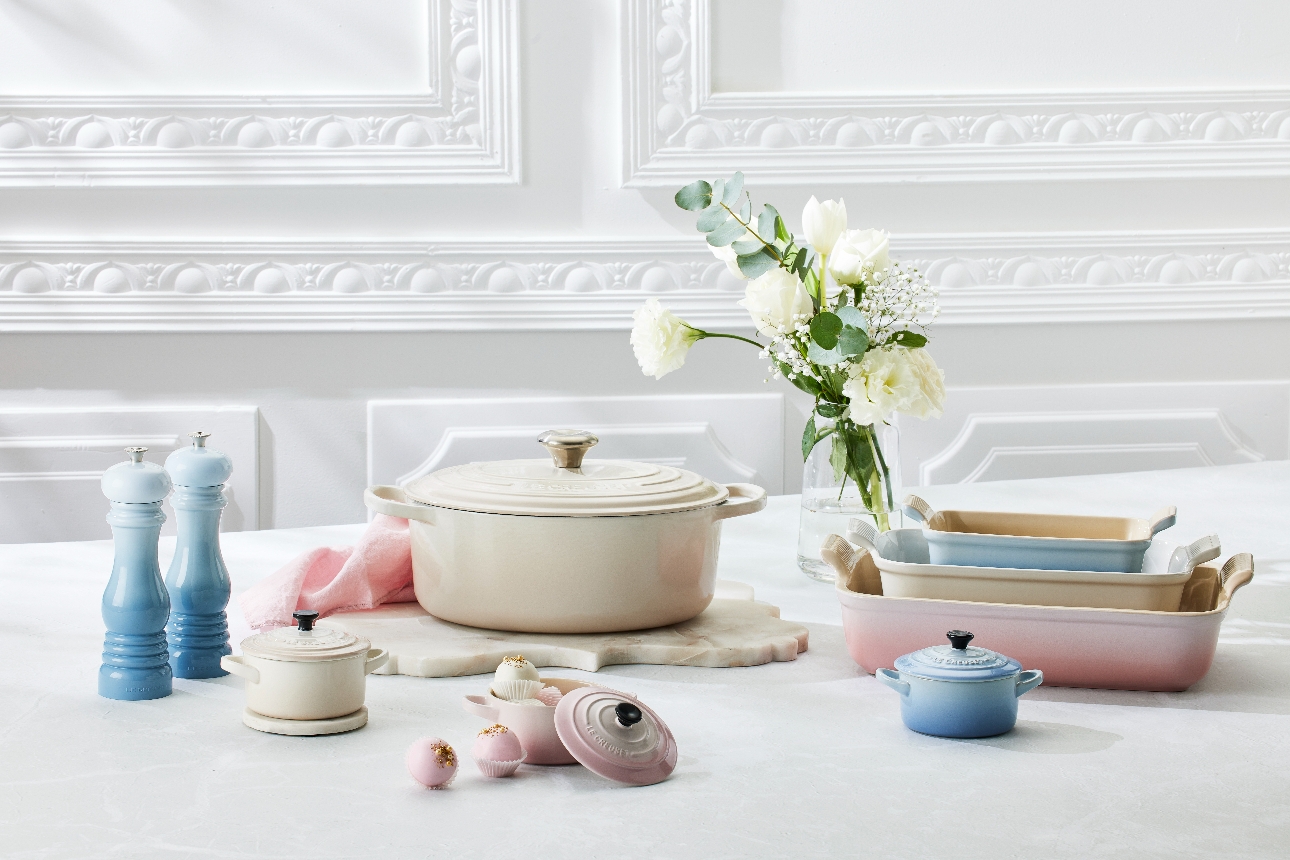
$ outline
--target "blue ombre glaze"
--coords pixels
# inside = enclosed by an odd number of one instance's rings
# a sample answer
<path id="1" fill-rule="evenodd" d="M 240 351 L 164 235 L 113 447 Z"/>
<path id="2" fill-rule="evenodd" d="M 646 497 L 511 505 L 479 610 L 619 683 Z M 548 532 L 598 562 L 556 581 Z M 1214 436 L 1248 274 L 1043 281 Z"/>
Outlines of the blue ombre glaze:
<path id="1" fill-rule="evenodd" d="M 208 434 L 199 431 L 192 434 L 194 446 L 173 452 L 165 463 L 175 485 L 175 493 L 171 501 L 176 513 L 178 532 L 176 550 L 165 582 L 173 608 L 166 630 L 172 668 L 176 677 L 193 679 L 219 677 L 228 674 L 220 665 L 220 657 L 231 654 L 226 613 L 231 591 L 231 582 L 220 550 L 218 530 L 222 511 L 227 503 L 222 486 L 232 474 L 231 461 L 222 453 L 203 447 Z"/>
<path id="2" fill-rule="evenodd" d="M 1010 731 L 1015 725 L 1017 717 L 1017 698 L 1042 683 L 1043 675 L 1039 670 L 1024 670 L 1015 660 L 985 649 L 967 647 L 973 635 L 965 631 L 949 631 L 952 647 L 939 646 L 904 655 L 895 661 L 896 670 L 878 669 L 875 678 L 901 695 L 901 718 L 909 729 L 924 734 L 952 738 L 974 738 L 995 736 Z"/>
<path id="3" fill-rule="evenodd" d="M 107 627 L 98 684 L 99 695 L 116 700 L 144 700 L 164 697 L 172 693 L 172 675 L 164 629 L 170 612 L 170 599 L 158 566 L 158 542 L 161 528 L 166 519 L 160 505 L 170 490 L 170 481 L 161 466 L 141 461 L 146 448 L 127 448 L 132 460 L 109 468 L 103 476 L 102 486 L 112 505 L 106 520 L 112 528 L 115 547 L 113 567 L 101 604 L 102 616 Z"/>

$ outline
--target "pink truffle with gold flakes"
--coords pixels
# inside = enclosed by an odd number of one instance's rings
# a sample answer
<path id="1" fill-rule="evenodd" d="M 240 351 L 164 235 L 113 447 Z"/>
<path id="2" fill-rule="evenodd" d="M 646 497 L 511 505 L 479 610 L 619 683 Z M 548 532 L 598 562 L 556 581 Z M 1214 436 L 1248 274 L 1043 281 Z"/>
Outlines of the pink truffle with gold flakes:
<path id="1" fill-rule="evenodd" d="M 447 787 L 455 777 L 458 767 L 457 755 L 448 743 L 438 737 L 427 737 L 415 741 L 408 749 L 405 760 L 408 770 L 417 781 L 431 789 L 441 789 Z"/>
<path id="2" fill-rule="evenodd" d="M 472 747 L 472 755 L 481 773 L 488 777 L 497 778 L 510 776 L 515 772 L 526 757 L 517 736 L 504 725 L 495 724 L 480 731 L 477 736 Z"/>

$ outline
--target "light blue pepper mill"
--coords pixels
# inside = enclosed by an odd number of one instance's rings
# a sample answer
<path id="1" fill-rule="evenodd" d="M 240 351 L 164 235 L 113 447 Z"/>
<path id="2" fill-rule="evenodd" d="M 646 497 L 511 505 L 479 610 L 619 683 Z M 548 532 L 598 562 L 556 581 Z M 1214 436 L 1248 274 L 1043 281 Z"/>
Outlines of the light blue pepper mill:
<path id="1" fill-rule="evenodd" d="M 167 459 L 165 466 L 174 484 L 175 492 L 171 502 L 176 514 L 178 535 L 175 553 L 166 580 L 173 608 L 167 630 L 171 664 L 175 677 L 192 679 L 220 677 L 228 674 L 220 665 L 220 657 L 231 654 L 225 609 L 231 594 L 230 579 L 220 550 L 218 528 L 223 508 L 228 504 L 222 490 L 232 473 L 232 464 L 227 456 L 204 445 L 210 433 L 198 431 L 188 434 L 193 440 L 193 446 L 174 451 Z"/>
<path id="2" fill-rule="evenodd" d="M 171 605 L 158 565 L 158 540 L 166 517 L 160 506 L 172 488 L 170 478 L 160 465 L 142 461 L 147 447 L 125 448 L 131 459 L 106 469 L 100 484 L 111 505 L 107 521 L 112 527 L 115 549 L 112 573 L 102 598 L 102 613 L 107 630 L 99 679 L 99 695 L 115 700 L 140 700 L 160 698 L 172 693 L 172 672 L 168 658 L 165 628 Z"/>

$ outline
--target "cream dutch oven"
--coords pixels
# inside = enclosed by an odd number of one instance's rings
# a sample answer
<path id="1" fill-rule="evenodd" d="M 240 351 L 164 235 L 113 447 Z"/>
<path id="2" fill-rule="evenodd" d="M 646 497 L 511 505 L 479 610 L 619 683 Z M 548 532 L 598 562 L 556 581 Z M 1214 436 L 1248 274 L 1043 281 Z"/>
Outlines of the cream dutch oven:
<path id="1" fill-rule="evenodd" d="M 365 503 L 373 511 L 410 520 L 415 594 L 422 607 L 440 619 L 471 626 L 523 632 L 558 633 L 611 632 L 664 626 L 694 618 L 710 604 L 714 593 L 721 520 L 762 510 L 766 503 L 766 491 L 752 484 L 720 485 L 680 468 L 638 462 L 582 459 L 598 439 L 590 433 L 562 430 L 545 432 L 538 440 L 551 452 L 550 460 L 521 460 L 474 463 L 441 470 L 411 482 L 406 488 L 375 486 L 365 491 Z"/>
<path id="2" fill-rule="evenodd" d="M 319 614 L 313 610 L 292 613 L 299 625 L 295 628 L 284 628 L 251 636 L 241 643 L 242 655 L 222 657 L 221 667 L 246 680 L 247 707 L 257 714 L 281 720 L 326 720 L 353 714 L 364 706 L 366 676 L 386 663 L 389 654 L 383 649 L 373 649 L 367 640 L 337 630 L 312 628 Z"/>

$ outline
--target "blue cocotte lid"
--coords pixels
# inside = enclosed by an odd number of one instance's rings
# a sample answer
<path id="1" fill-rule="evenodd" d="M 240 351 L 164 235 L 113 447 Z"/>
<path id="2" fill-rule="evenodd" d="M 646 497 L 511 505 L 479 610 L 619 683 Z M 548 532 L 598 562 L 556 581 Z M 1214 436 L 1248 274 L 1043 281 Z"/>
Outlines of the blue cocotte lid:
<path id="1" fill-rule="evenodd" d="M 101 480 L 102 491 L 110 501 L 124 503 L 154 503 L 164 500 L 172 488 L 171 481 L 166 471 L 158 464 L 142 461 L 143 454 L 149 450 L 145 447 L 129 447 L 125 449 L 132 459 L 111 466 L 104 473 Z"/>
<path id="2" fill-rule="evenodd" d="M 974 634 L 965 631 L 953 630 L 946 634 L 952 644 L 931 647 L 898 657 L 893 667 L 901 674 L 942 681 L 985 681 L 1017 675 L 1023 667 L 1016 660 L 983 648 L 968 646 Z"/>
<path id="3" fill-rule="evenodd" d="M 227 456 L 217 450 L 206 448 L 205 443 L 210 434 L 202 430 L 187 434 L 194 440 L 191 447 L 178 449 L 170 454 L 166 461 L 165 466 L 175 485 L 187 487 L 212 487 L 224 484 L 232 474 L 233 469 L 231 461 Z"/>

